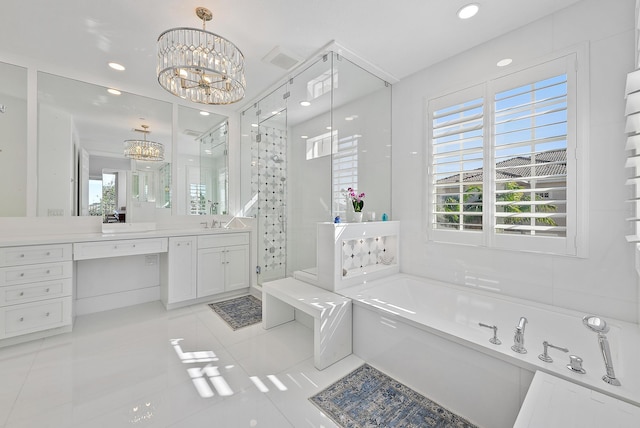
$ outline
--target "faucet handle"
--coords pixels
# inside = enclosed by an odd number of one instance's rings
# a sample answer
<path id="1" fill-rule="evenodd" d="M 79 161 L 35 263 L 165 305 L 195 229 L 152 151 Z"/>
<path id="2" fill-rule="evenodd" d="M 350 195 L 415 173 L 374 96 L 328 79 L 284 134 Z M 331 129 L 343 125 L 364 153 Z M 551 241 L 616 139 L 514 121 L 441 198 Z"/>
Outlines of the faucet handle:
<path id="1" fill-rule="evenodd" d="M 497 337 L 497 331 L 498 327 L 495 325 L 490 325 L 479 322 L 479 326 L 491 329 L 493 329 L 493 333 L 494 333 L 493 337 L 489 339 L 489 342 L 496 345 L 500 345 L 502 343 Z"/>
<path id="2" fill-rule="evenodd" d="M 578 356 L 574 355 L 570 355 L 570 361 L 567 365 L 566 367 L 570 370 L 578 373 L 585 374 L 586 370 L 582 367 L 583 359 Z"/>
<path id="3" fill-rule="evenodd" d="M 548 363 L 553 362 L 553 360 L 548 354 L 548 348 L 550 347 L 561 351 L 566 353 L 569 352 L 568 348 L 561 347 L 553 345 L 546 341 L 543 341 L 544 352 L 538 356 L 539 359 L 543 361 Z"/>

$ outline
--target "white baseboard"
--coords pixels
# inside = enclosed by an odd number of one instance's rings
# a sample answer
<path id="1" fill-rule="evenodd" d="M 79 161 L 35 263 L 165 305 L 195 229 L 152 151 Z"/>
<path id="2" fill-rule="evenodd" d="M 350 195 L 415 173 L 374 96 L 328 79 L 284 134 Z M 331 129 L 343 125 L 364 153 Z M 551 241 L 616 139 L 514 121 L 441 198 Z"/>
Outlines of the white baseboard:
<path id="1" fill-rule="evenodd" d="M 92 297 L 83 298 L 75 301 L 75 315 L 78 316 L 119 308 L 160 300 L 160 286 L 154 286 L 145 288 Z"/>

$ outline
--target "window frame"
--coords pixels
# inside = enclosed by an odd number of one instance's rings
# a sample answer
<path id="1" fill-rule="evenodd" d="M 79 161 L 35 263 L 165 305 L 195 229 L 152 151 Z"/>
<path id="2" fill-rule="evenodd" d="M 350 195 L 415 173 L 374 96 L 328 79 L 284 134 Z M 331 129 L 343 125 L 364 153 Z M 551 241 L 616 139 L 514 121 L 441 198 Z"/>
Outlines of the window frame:
<path id="1" fill-rule="evenodd" d="M 588 146 L 585 129 L 588 110 L 588 70 L 579 69 L 578 64 L 586 64 L 586 49 L 582 48 L 564 53 L 529 66 L 482 81 L 475 85 L 429 99 L 426 103 L 426 180 L 425 227 L 427 240 L 433 242 L 461 244 L 519 251 L 586 257 L 588 193 L 589 188 L 586 171 Z M 566 206 L 567 224 L 566 237 L 554 237 L 495 233 L 495 195 L 494 120 L 495 94 L 508 89 L 541 81 L 560 74 L 567 74 L 567 202 Z M 481 97 L 483 101 L 484 150 L 483 161 L 485 173 L 483 179 L 483 226 L 481 231 L 434 229 L 435 195 L 434 191 L 433 117 L 435 111 Z"/>

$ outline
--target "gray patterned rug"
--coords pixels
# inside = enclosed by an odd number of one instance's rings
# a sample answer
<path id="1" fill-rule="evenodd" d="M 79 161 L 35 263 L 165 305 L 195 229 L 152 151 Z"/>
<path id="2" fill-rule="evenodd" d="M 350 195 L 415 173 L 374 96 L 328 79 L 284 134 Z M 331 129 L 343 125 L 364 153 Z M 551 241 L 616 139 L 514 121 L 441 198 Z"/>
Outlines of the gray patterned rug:
<path id="1" fill-rule="evenodd" d="M 262 321 L 262 302 L 252 295 L 248 295 L 228 300 L 209 304 L 207 305 L 218 314 L 234 331 L 241 328 L 258 323 Z"/>
<path id="2" fill-rule="evenodd" d="M 477 428 L 464 419 L 370 366 L 365 364 L 309 399 L 338 425 L 345 428 L 394 427 L 401 428 Z"/>

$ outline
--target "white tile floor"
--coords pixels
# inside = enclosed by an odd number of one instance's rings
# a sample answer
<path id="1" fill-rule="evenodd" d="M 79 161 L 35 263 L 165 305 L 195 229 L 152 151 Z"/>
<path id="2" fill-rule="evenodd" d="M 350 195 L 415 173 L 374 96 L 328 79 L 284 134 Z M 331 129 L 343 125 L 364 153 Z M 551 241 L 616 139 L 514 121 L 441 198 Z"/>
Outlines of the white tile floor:
<path id="1" fill-rule="evenodd" d="M 337 426 L 308 401 L 309 397 L 361 365 L 363 361 L 352 355 L 320 372 L 313 367 L 311 330 L 296 321 L 266 331 L 258 324 L 234 332 L 211 310 L 203 304 L 167 312 L 159 302 L 78 317 L 75 322 L 74 332 L 0 349 L 0 428 L 31 427 L 106 427 L 113 428 L 129 426 L 154 427 L 308 427 L 327 428 Z M 174 346 L 171 339 L 182 339 Z"/>

